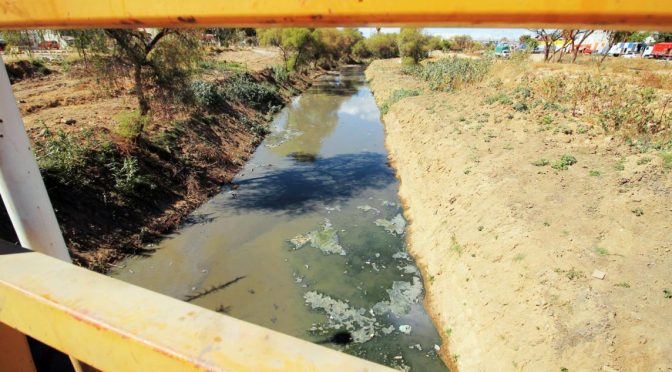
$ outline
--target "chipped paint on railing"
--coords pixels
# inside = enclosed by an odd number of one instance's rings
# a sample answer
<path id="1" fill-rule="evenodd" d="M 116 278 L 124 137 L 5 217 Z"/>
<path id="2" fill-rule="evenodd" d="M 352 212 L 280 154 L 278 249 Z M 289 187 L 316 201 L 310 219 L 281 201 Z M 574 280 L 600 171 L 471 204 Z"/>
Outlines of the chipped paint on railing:
<path id="1" fill-rule="evenodd" d="M 644 0 L 636 1 L 608 0 L 596 1 L 574 0 L 477 0 L 473 1 L 439 0 L 392 1 L 386 0 L 347 0 L 329 1 L 307 0 L 239 0 L 235 1 L 209 0 L 202 1 L 160 0 L 129 1 L 123 0 L 97 1 L 83 0 L 5 0 L 0 2 L 0 28 L 73 27 L 153 27 L 157 26 L 186 27 L 219 25 L 236 26 L 265 26 L 394 25 L 453 25 L 476 26 L 573 27 L 672 30 L 672 8 L 667 0 Z"/>

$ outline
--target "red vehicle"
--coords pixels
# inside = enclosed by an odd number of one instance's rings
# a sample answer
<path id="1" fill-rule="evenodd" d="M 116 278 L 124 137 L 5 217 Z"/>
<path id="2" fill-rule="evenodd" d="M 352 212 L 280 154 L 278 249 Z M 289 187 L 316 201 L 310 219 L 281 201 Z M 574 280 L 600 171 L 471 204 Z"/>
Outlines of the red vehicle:
<path id="1" fill-rule="evenodd" d="M 584 48 L 582 51 L 581 49 L 581 53 L 586 54 L 592 54 L 593 52 L 593 50 L 589 48 Z"/>
<path id="2" fill-rule="evenodd" d="M 672 59 L 672 42 L 661 42 L 663 43 L 658 43 L 653 46 L 650 53 L 650 57 L 658 59 Z"/>
<path id="3" fill-rule="evenodd" d="M 60 49 L 60 46 L 58 42 L 54 41 L 43 41 L 39 43 L 38 48 L 41 49 L 49 50 L 54 49 Z"/>

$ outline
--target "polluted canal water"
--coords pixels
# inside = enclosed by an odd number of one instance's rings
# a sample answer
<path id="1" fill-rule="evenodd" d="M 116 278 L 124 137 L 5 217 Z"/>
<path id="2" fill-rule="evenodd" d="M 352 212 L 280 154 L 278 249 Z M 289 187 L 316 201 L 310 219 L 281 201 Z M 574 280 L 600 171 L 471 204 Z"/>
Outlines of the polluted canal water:
<path id="1" fill-rule="evenodd" d="M 130 257 L 114 275 L 118 278 L 241 319 L 399 369 L 418 371 L 445 371 L 446 367 L 437 355 L 441 340 L 423 306 L 424 289 L 421 276 L 412 258 L 407 254 L 404 239 L 406 222 L 397 196 L 398 183 L 387 161 L 383 127 L 376 104 L 359 67 L 345 67 L 339 73 L 324 76 L 276 116 L 271 125 L 271 132 L 229 187 L 191 214 L 184 225 L 161 241 L 149 257 Z M 341 336 L 347 331 L 346 342 L 327 342 L 335 336 Z"/>

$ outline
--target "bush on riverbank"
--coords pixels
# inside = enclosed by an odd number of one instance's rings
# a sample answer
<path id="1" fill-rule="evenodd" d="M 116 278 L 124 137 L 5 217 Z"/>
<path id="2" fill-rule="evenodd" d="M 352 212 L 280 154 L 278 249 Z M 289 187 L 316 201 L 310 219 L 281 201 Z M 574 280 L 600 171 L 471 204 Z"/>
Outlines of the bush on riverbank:
<path id="1" fill-rule="evenodd" d="M 450 92 L 461 88 L 466 85 L 483 80 L 487 75 L 493 62 L 491 58 L 470 59 L 470 58 L 451 57 L 429 62 L 424 65 L 419 65 L 407 67 L 403 69 L 404 73 L 419 77 L 428 82 L 430 89 L 439 91 Z"/>

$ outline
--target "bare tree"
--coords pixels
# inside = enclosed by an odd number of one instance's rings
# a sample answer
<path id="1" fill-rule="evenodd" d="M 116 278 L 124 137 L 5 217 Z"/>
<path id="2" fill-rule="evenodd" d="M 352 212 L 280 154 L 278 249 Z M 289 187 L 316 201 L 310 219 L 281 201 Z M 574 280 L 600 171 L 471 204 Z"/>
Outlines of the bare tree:
<path id="1" fill-rule="evenodd" d="M 574 43 L 578 30 L 570 29 L 565 29 L 567 30 L 562 30 L 561 35 L 563 42 L 562 46 L 559 50 L 560 53 L 558 59 L 557 57 L 556 62 L 561 62 L 566 50 L 569 45 Z M 552 60 L 558 51 L 558 49 L 554 49 Z"/>
<path id="2" fill-rule="evenodd" d="M 587 30 L 577 30 L 576 36 L 575 37 L 572 41 L 572 51 L 573 55 L 572 59 L 572 63 L 575 63 L 576 60 L 579 52 L 579 49 L 581 46 L 587 39 L 589 37 L 593 34 L 595 30 L 589 30 L 585 29 Z M 577 38 L 580 41 L 576 42 Z"/>
<path id="3" fill-rule="evenodd" d="M 554 45 L 557 40 L 562 36 L 562 31 L 560 30 L 533 29 L 530 29 L 536 36 L 537 39 L 544 43 L 545 48 L 544 55 L 544 61 L 548 63 L 550 56 L 550 50 Z"/>
<path id="4" fill-rule="evenodd" d="M 607 35 L 608 44 L 606 49 L 600 61 L 600 64 L 604 62 L 610 50 L 616 43 L 624 41 L 632 34 L 632 32 L 626 31 L 608 30 L 604 30 Z"/>

